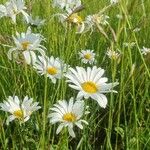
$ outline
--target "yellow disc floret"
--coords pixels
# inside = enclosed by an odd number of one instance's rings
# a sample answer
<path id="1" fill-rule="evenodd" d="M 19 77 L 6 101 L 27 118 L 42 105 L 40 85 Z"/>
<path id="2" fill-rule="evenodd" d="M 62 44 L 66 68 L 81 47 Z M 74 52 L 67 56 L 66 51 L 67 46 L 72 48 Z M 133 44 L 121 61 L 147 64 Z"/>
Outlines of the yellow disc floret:
<path id="1" fill-rule="evenodd" d="M 70 113 L 67 113 L 63 115 L 63 120 L 70 122 L 72 122 L 76 121 L 76 118 L 75 113 L 74 115 L 71 111 Z"/>
<path id="2" fill-rule="evenodd" d="M 48 66 L 47 71 L 50 75 L 54 75 L 57 74 L 57 68 L 53 67 L 49 67 Z"/>
<path id="3" fill-rule="evenodd" d="M 31 43 L 29 41 L 25 41 L 21 43 L 23 50 L 27 50 L 28 47 Z"/>
<path id="4" fill-rule="evenodd" d="M 69 23 L 81 24 L 83 21 L 81 17 L 76 13 L 74 13 L 70 15 L 67 20 L 68 20 Z"/>
<path id="5" fill-rule="evenodd" d="M 19 109 L 19 110 L 14 111 L 13 114 L 16 118 L 21 119 L 23 119 L 24 115 L 22 110 Z"/>
<path id="6" fill-rule="evenodd" d="M 83 90 L 88 93 L 96 93 L 98 90 L 97 85 L 94 83 L 90 81 L 82 83 L 82 85 L 81 85 Z"/>

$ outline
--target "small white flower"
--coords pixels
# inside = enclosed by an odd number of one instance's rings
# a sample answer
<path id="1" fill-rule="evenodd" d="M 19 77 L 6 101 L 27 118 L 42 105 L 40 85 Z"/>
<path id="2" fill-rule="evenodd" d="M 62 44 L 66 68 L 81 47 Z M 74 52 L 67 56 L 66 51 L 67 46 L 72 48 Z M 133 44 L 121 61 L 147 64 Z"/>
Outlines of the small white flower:
<path id="1" fill-rule="evenodd" d="M 110 49 L 108 49 L 106 54 L 109 58 L 113 60 L 117 60 L 120 56 L 120 53 L 117 52 Z"/>
<path id="2" fill-rule="evenodd" d="M 58 58 L 54 58 L 52 55 L 50 58 L 46 56 L 38 56 L 38 59 L 34 65 L 34 67 L 37 71 L 38 73 L 42 75 L 46 74 L 47 77 L 51 79 L 53 83 L 56 83 L 56 79 L 61 79 L 63 76 L 63 74 L 66 70 L 66 64 Z"/>
<path id="3" fill-rule="evenodd" d="M 69 13 L 70 13 L 75 9 L 80 6 L 81 6 L 81 0 L 53 0 L 53 7 L 57 7 L 66 11 Z"/>
<path id="4" fill-rule="evenodd" d="M 28 96 L 25 97 L 21 103 L 21 100 L 19 100 L 18 96 L 14 96 L 14 97 L 9 96 L 7 100 L 2 103 L 0 103 L 1 110 L 11 113 L 12 114 L 8 117 L 7 122 L 7 124 L 15 119 L 17 119 L 22 122 L 25 122 L 29 120 L 32 113 L 37 110 L 41 108 L 42 107 L 38 106 L 38 102 L 33 102 L 33 99 L 32 98 L 28 98 Z"/>
<path id="5" fill-rule="evenodd" d="M 35 51 L 38 51 L 41 55 L 45 55 L 45 52 L 46 48 L 39 43 L 45 39 L 39 34 L 31 33 L 31 29 L 29 27 L 26 33 L 20 33 L 22 34 L 16 33 L 16 37 L 13 36 L 14 44 L 15 42 L 16 47 L 11 48 L 8 52 L 8 57 L 10 60 L 15 59 L 17 60 L 20 59 L 19 57 L 28 64 L 34 64 L 36 60 L 36 56 Z"/>
<path id="6" fill-rule="evenodd" d="M 105 95 L 102 93 L 115 92 L 117 91 L 112 90 L 113 87 L 119 84 L 117 83 L 119 82 L 111 83 L 105 83 L 109 80 L 105 77 L 102 77 L 102 76 L 104 73 L 104 69 L 98 68 L 95 66 L 91 68 L 89 67 L 86 69 L 85 69 L 82 67 L 76 67 L 76 69 L 70 68 L 69 69 L 70 73 L 69 71 L 65 76 L 69 79 L 66 81 L 70 83 L 69 86 L 74 89 L 79 91 L 78 96 L 77 94 L 77 99 L 82 99 L 83 97 L 86 99 L 88 99 L 90 97 L 98 102 L 98 103 L 101 107 L 105 108 L 107 104 L 107 99 Z"/>
<path id="7" fill-rule="evenodd" d="M 119 0 L 110 0 L 111 5 L 112 4 L 115 4 L 119 2 Z"/>
<path id="8" fill-rule="evenodd" d="M 7 16 L 5 17 L 10 17 L 12 19 L 13 23 L 16 23 L 16 16 L 21 13 L 22 13 L 26 20 L 28 21 L 28 15 L 24 10 L 26 9 L 25 5 L 24 0 L 11 0 L 7 2 L 3 5 L 0 5 L 0 17 Z"/>
<path id="9" fill-rule="evenodd" d="M 137 44 L 134 42 L 129 43 L 125 42 L 122 44 L 126 47 L 132 48 Z"/>
<path id="10" fill-rule="evenodd" d="M 92 31 L 100 25 L 105 25 L 110 24 L 108 22 L 109 16 L 102 14 L 95 14 L 87 16 L 84 23 L 85 23 L 85 31 L 87 31 L 92 30 Z"/>
<path id="11" fill-rule="evenodd" d="M 32 26 L 38 27 L 42 26 L 45 22 L 45 20 L 40 19 L 39 16 L 36 16 L 34 20 L 32 16 L 28 16 L 28 23 Z"/>
<path id="12" fill-rule="evenodd" d="M 137 27 L 132 31 L 134 32 L 138 32 L 142 29 Z"/>
<path id="13" fill-rule="evenodd" d="M 141 51 L 143 55 L 148 55 L 146 54 L 150 53 L 150 48 L 147 48 L 143 46 L 143 49 L 142 47 Z"/>
<path id="14" fill-rule="evenodd" d="M 82 62 L 86 64 L 89 63 L 91 64 L 95 62 L 95 52 L 94 54 L 93 50 L 81 50 L 83 51 L 79 52 L 79 57 L 80 57 Z"/>
<path id="15" fill-rule="evenodd" d="M 70 136 L 75 137 L 75 134 L 73 130 L 74 125 L 75 125 L 81 129 L 83 129 L 83 127 L 82 123 L 88 124 L 88 122 L 80 118 L 83 116 L 84 112 L 84 101 L 80 101 L 78 100 L 74 102 L 73 99 L 74 98 L 70 98 L 69 102 L 68 102 L 65 100 L 58 101 L 58 104 L 54 104 L 54 107 L 50 108 L 50 111 L 52 111 L 48 116 L 50 119 L 50 123 L 54 124 L 58 122 L 60 123 L 60 124 L 57 129 L 56 134 L 60 133 L 60 132 L 64 127 L 68 127 L 68 129 Z"/>

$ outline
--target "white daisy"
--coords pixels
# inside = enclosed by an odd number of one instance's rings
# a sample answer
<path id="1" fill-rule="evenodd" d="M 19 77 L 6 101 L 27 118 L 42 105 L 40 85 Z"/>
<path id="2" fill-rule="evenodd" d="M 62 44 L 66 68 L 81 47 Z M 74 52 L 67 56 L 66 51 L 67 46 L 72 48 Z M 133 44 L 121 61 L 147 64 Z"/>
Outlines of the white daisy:
<path id="1" fill-rule="evenodd" d="M 84 21 L 82 19 L 77 13 L 60 13 L 56 14 L 53 16 L 57 16 L 59 20 L 65 28 L 67 28 L 69 24 L 69 28 L 71 26 L 75 26 L 76 28 L 76 33 L 82 33 L 84 30 L 85 25 L 84 27 Z"/>
<path id="2" fill-rule="evenodd" d="M 63 76 L 63 74 L 66 70 L 66 64 L 64 64 L 64 62 L 58 58 L 54 58 L 52 55 L 50 58 L 46 56 L 38 56 L 38 59 L 34 65 L 34 67 L 37 71 L 38 73 L 42 75 L 46 74 L 47 77 L 51 79 L 53 83 L 56 83 L 56 79 L 61 79 Z"/>
<path id="3" fill-rule="evenodd" d="M 148 55 L 146 54 L 150 53 L 150 48 L 147 48 L 143 46 L 143 49 L 142 47 L 141 51 L 143 55 Z"/>
<path id="4" fill-rule="evenodd" d="M 64 127 L 68 127 L 68 129 L 70 136 L 75 137 L 75 134 L 73 130 L 73 126 L 75 125 L 81 129 L 83 129 L 82 123 L 88 124 L 88 122 L 84 120 L 81 119 L 81 118 L 86 112 L 84 114 L 84 101 L 79 101 L 79 100 L 74 102 L 73 99 L 74 98 L 70 98 L 69 102 L 65 101 L 67 100 L 58 101 L 58 104 L 54 104 L 54 107 L 50 108 L 50 111 L 52 111 L 48 116 L 50 119 L 50 123 L 54 124 L 58 122 L 60 123 L 60 124 L 57 129 L 56 134 L 58 134 L 63 128 Z"/>
<path id="5" fill-rule="evenodd" d="M 0 17 L 7 16 L 5 17 L 10 17 L 12 19 L 13 23 L 16 23 L 16 16 L 21 13 L 22 13 L 26 20 L 28 21 L 28 14 L 23 10 L 27 10 L 26 9 L 25 5 L 24 0 L 11 0 L 7 2 L 3 5 L 0 5 Z"/>
<path id="6" fill-rule="evenodd" d="M 87 16 L 85 19 L 84 24 L 85 25 L 84 32 L 86 32 L 91 31 L 92 33 L 95 29 L 99 29 L 97 30 L 102 33 L 107 39 L 108 37 L 106 33 L 103 28 L 105 27 L 102 27 L 109 24 L 109 21 L 108 23 L 109 16 L 99 13 L 96 14 Z"/>
<path id="7" fill-rule="evenodd" d="M 112 50 L 110 49 L 108 49 L 106 54 L 109 58 L 113 60 L 117 60 L 120 56 L 120 53 Z"/>
<path id="8" fill-rule="evenodd" d="M 70 83 L 69 86 L 74 89 L 79 91 L 78 96 L 77 94 L 77 99 L 82 99 L 83 97 L 86 99 L 88 99 L 90 97 L 98 102 L 98 103 L 101 107 L 105 108 L 107 104 L 107 99 L 105 95 L 102 93 L 115 92 L 117 91 L 112 90 L 113 87 L 119 84 L 117 83 L 119 82 L 111 83 L 105 83 L 109 80 L 105 77 L 102 77 L 102 76 L 104 73 L 104 69 L 98 68 L 95 66 L 91 68 L 89 67 L 86 69 L 85 69 L 82 67 L 76 67 L 76 69 L 70 68 L 69 69 L 70 73 L 69 71 L 65 76 L 69 79 L 66 81 Z"/>
<path id="9" fill-rule="evenodd" d="M 28 121 L 32 113 L 33 112 L 41 108 L 42 107 L 38 106 L 38 102 L 33 102 L 33 99 L 32 98 L 28 98 L 28 96 L 25 97 L 21 103 L 21 100 L 19 100 L 18 96 L 14 96 L 14 97 L 9 96 L 7 100 L 2 103 L 0 103 L 1 110 L 11 113 L 12 114 L 8 117 L 7 122 L 8 123 L 14 120 L 14 119 L 18 119 L 19 121 L 24 122 Z"/>
<path id="10" fill-rule="evenodd" d="M 86 64 L 89 63 L 91 64 L 95 62 L 95 52 L 94 54 L 93 50 L 81 50 L 83 51 L 79 52 L 79 57 L 80 57 L 82 62 Z"/>
<path id="11" fill-rule="evenodd" d="M 16 33 L 16 37 L 13 36 L 14 44 L 15 42 L 16 47 L 11 48 L 8 52 L 8 57 L 10 60 L 15 59 L 19 61 L 21 61 L 18 59 L 20 59 L 24 61 L 28 64 L 34 64 L 34 63 L 36 60 L 36 56 L 35 51 L 38 51 L 41 55 L 45 55 L 45 52 L 46 48 L 40 44 L 42 40 L 43 41 L 44 40 L 43 36 L 39 34 L 31 33 L 31 29 L 29 27 L 26 33 L 20 33 L 22 34 Z M 20 57 L 22 58 L 19 58 Z"/>
<path id="12" fill-rule="evenodd" d="M 28 16 L 28 23 L 32 26 L 38 27 L 42 26 L 45 22 L 45 20 L 40 19 L 39 16 L 36 16 L 34 20 L 32 16 Z"/>
<path id="13" fill-rule="evenodd" d="M 59 7 L 59 8 L 64 10 L 68 12 L 69 13 L 73 12 L 71 11 L 79 7 L 80 5 L 81 7 L 81 0 L 53 0 L 53 7 Z"/>

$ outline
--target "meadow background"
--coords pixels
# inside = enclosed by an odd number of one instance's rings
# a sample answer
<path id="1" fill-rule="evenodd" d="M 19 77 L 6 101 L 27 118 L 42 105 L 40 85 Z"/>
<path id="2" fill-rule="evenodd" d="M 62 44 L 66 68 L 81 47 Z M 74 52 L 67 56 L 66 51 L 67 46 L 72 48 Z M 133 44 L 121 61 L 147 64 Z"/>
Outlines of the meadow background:
<path id="1" fill-rule="evenodd" d="M 27 13 L 32 13 L 33 16 L 39 16 L 47 21 L 41 29 L 32 28 L 33 32 L 41 33 L 47 40 L 42 44 L 47 48 L 46 55 L 51 56 L 59 57 L 72 67 L 79 66 L 87 67 L 79 61 L 78 52 L 83 49 L 93 49 L 96 54 L 97 66 L 105 69 L 105 76 L 109 78 L 109 82 L 118 80 L 119 86 L 115 87 L 119 94 L 107 94 L 108 104 L 105 109 L 99 107 L 95 101 L 90 100 L 86 100 L 86 104 L 89 105 L 90 114 L 86 117 L 90 125 L 84 127 L 83 131 L 79 130 L 75 127 L 76 138 L 72 138 L 65 134 L 61 133 L 58 135 L 55 134 L 57 125 L 51 125 L 47 119 L 48 109 L 56 102 L 61 99 L 68 99 L 76 96 L 77 92 L 71 89 L 65 81 L 65 79 L 57 81 L 57 84 L 53 84 L 50 79 L 41 76 L 30 66 L 18 64 L 14 61 L 10 61 L 7 57 L 8 47 L 3 45 L 13 45 L 12 35 L 15 35 L 16 30 L 19 32 L 25 32 L 28 26 L 23 22 L 21 18 L 17 17 L 17 25 L 12 24 L 10 19 L 2 18 L 0 22 L 0 103 L 9 96 L 16 95 L 22 98 L 26 95 L 34 98 L 34 100 L 39 102 L 42 107 L 39 111 L 32 115 L 30 120 L 20 126 L 17 121 L 11 122 L 8 126 L 6 123 L 7 113 L 0 111 L 0 149 L 29 150 L 41 149 L 46 150 L 102 150 L 146 150 L 150 149 L 150 55 L 143 56 L 140 50 L 143 46 L 150 47 L 150 0 L 122 0 L 119 4 L 112 7 L 105 12 L 110 17 L 109 22 L 116 33 L 117 39 L 115 43 L 109 29 L 105 26 L 105 30 L 109 37 L 108 41 L 102 34 L 95 30 L 90 36 L 89 32 L 82 34 L 75 34 L 75 30 L 69 30 L 66 32 L 65 28 L 61 25 L 57 18 L 52 19 L 52 15 L 59 12 L 56 8 L 52 8 L 52 2 L 48 0 L 26 0 L 26 5 L 28 9 Z M 107 0 L 81 0 L 85 7 L 79 14 L 84 18 L 88 15 L 97 13 L 111 2 Z M 113 61 L 106 56 L 107 46 L 115 50 L 119 49 L 121 53 L 120 62 Z M 135 42 L 135 47 L 124 46 L 125 41 L 127 43 Z M 120 13 L 124 19 L 119 19 L 115 16 Z M 132 32 L 137 27 L 141 29 L 139 32 Z M 5 0 L 0 0 L 0 3 L 5 3 Z"/>

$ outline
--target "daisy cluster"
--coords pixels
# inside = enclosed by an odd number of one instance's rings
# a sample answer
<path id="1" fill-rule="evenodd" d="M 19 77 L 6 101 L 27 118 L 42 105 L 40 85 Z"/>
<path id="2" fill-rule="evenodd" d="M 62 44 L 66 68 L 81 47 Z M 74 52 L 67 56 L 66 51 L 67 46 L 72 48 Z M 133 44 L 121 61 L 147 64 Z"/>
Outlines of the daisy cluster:
<path id="1" fill-rule="evenodd" d="M 75 134 L 73 128 L 75 125 L 81 129 L 83 129 L 83 124 L 89 125 L 87 121 L 83 119 L 85 115 L 89 113 L 85 104 L 84 100 L 87 99 L 96 101 L 99 106 L 103 108 L 106 108 L 108 102 L 107 98 L 105 94 L 114 92 L 114 94 L 118 92 L 112 89 L 119 84 L 118 82 L 108 83 L 108 78 L 104 76 L 105 70 L 95 65 L 96 61 L 95 54 L 94 50 L 87 49 L 81 50 L 78 54 L 81 62 L 90 66 L 84 67 L 77 66 L 73 68 L 58 57 L 50 56 L 46 56 L 46 47 L 41 43 L 46 41 L 45 37 L 39 33 L 33 33 L 30 27 L 28 27 L 27 31 L 20 33 L 16 32 L 12 37 L 14 44 L 9 50 L 7 54 L 9 59 L 16 61 L 16 63 L 26 64 L 31 66 L 40 75 L 45 76 L 50 79 L 53 84 L 57 84 L 57 80 L 65 78 L 67 83 L 68 83 L 69 87 L 77 91 L 77 95 L 74 99 L 72 96 L 69 100 L 60 100 L 49 109 L 49 113 L 48 117 L 51 124 L 60 123 L 56 131 L 57 135 L 64 127 L 67 127 L 70 136 L 75 137 Z M 92 31 L 98 28 L 101 33 L 107 37 L 103 27 L 109 24 L 108 20 L 109 16 L 103 14 L 102 12 L 95 14 L 87 16 L 84 21 L 78 13 L 80 11 L 84 8 L 80 0 L 65 0 L 67 1 L 53 0 L 53 7 L 57 7 L 64 13 L 60 13 L 53 15 L 58 17 L 60 21 L 65 27 L 69 25 L 70 29 L 71 28 L 75 27 L 77 33 L 82 33 L 86 32 L 90 30 Z M 29 120 L 33 112 L 42 109 L 38 102 L 34 102 L 33 99 L 26 96 L 22 99 L 17 96 L 10 96 L 2 103 L 0 103 L 1 110 L 11 113 L 7 120 L 7 124 L 14 120 L 19 120 L 19 122 L 23 123 Z M 26 12 L 27 10 L 24 0 L 12 0 L 0 5 L 0 18 L 6 17 L 10 18 L 15 25 L 17 23 L 17 19 L 18 14 L 22 14 L 25 19 L 27 24 L 31 26 L 40 27 L 45 23 L 45 20 L 40 19 L 38 16 L 33 19 L 32 15 L 30 15 Z M 119 58 L 120 54 L 114 51 L 110 50 L 106 53 L 110 59 L 115 59 Z M 143 48 L 142 52 L 145 56 L 149 51 L 149 49 Z M 113 5 L 119 1 L 110 1 Z"/>

